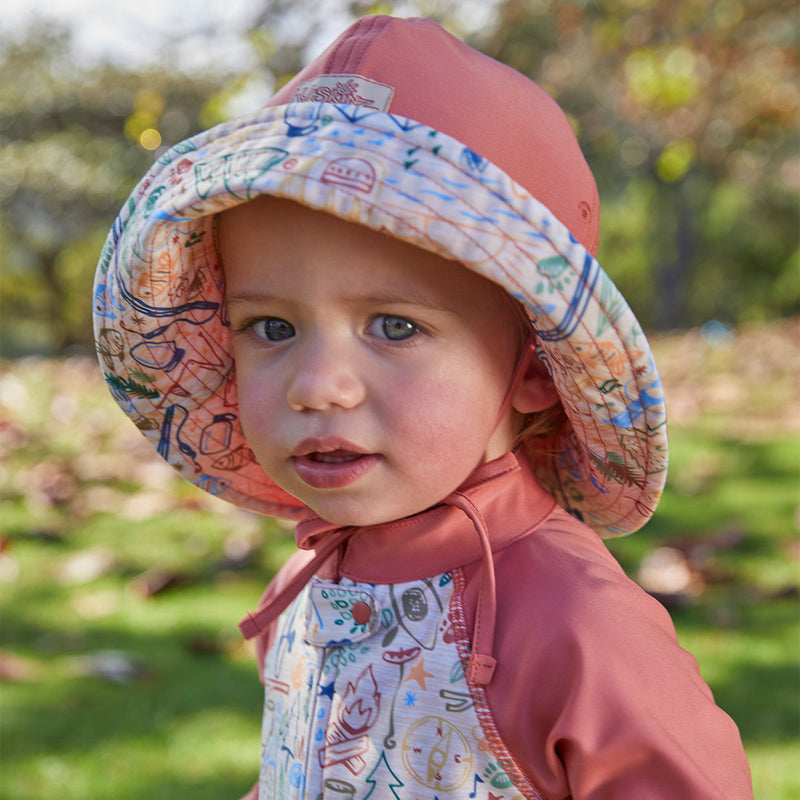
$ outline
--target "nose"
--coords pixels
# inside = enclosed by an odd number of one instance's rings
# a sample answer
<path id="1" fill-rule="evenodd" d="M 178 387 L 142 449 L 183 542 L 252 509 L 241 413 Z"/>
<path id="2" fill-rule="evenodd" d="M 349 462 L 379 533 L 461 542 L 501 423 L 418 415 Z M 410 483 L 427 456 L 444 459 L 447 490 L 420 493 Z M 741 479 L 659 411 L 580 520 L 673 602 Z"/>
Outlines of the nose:
<path id="1" fill-rule="evenodd" d="M 346 347 L 315 337 L 296 349 L 294 362 L 287 388 L 287 402 L 294 411 L 324 411 L 337 408 L 348 409 L 358 406 L 365 398 L 365 387 L 360 375 L 356 360 Z"/>

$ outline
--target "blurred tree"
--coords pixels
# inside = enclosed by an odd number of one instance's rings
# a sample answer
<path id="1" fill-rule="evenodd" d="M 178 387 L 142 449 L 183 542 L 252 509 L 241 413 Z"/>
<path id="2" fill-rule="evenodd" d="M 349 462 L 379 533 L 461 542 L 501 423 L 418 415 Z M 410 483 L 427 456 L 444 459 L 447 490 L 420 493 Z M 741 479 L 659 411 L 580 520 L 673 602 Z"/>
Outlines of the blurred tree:
<path id="1" fill-rule="evenodd" d="M 800 169 L 798 146 L 798 47 L 795 0 L 518 0 L 502 0 L 494 30 L 475 42 L 482 50 L 533 77 L 570 112 L 586 156 L 597 177 L 604 213 L 600 260 L 620 283 L 644 325 L 668 329 L 701 323 L 713 317 L 731 322 L 798 312 L 798 240 Z"/>
<path id="2" fill-rule="evenodd" d="M 4 142 L 0 160 L 0 206 L 4 223 L 0 232 L 0 308 L 3 356 L 14 356 L 30 352 L 60 353 L 72 346 L 91 347 L 91 287 L 94 268 L 106 234 L 125 199 L 160 149 L 218 121 L 214 100 L 220 79 L 192 78 L 155 68 L 138 73 L 107 65 L 85 65 L 77 62 L 68 32 L 40 24 L 31 28 L 21 40 L 0 42 L 0 133 Z"/>
<path id="3" fill-rule="evenodd" d="M 797 313 L 800 162 L 798 151 L 798 46 L 792 0 L 415 0 L 402 7 L 434 18 L 475 46 L 531 76 L 554 96 L 569 113 L 598 182 L 603 206 L 600 261 L 620 284 L 645 327 L 676 328 L 718 319 L 730 322 Z M 43 25 L 14 40 L 0 41 L 0 207 L 4 219 L 0 234 L 0 345 L 7 356 L 33 351 L 62 352 L 72 345 L 90 345 L 90 288 L 94 265 L 104 237 L 124 199 L 161 149 L 253 104 L 253 87 L 263 97 L 287 80 L 354 18 L 366 13 L 391 13 L 396 3 L 343 0 L 318 8 L 318 0 L 273 0 L 258 11 L 248 29 L 254 67 L 239 76 L 218 71 L 192 75 L 163 64 L 141 71 L 77 62 L 68 33 Z"/>

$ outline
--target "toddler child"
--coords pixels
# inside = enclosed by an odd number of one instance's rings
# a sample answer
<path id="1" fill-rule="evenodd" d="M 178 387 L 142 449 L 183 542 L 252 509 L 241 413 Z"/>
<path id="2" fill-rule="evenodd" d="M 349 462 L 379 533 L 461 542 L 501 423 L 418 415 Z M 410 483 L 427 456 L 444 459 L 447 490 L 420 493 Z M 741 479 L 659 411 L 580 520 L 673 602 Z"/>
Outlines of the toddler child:
<path id="1" fill-rule="evenodd" d="M 240 624 L 245 637 L 255 637 L 265 693 L 261 774 L 250 798 L 455 800 L 751 798 L 749 772 L 735 725 L 717 706 L 661 606 L 628 580 L 599 538 L 633 532 L 651 516 L 664 484 L 667 455 L 663 395 L 646 339 L 631 312 L 595 259 L 600 215 L 594 182 L 564 113 L 531 80 L 469 48 L 428 20 L 369 16 L 358 21 L 260 110 L 193 137 L 163 154 L 135 191 L 112 229 L 98 269 L 95 302 L 97 348 L 115 398 L 167 461 L 195 484 L 242 507 L 297 521 L 297 551 L 270 585 L 260 607 Z"/>

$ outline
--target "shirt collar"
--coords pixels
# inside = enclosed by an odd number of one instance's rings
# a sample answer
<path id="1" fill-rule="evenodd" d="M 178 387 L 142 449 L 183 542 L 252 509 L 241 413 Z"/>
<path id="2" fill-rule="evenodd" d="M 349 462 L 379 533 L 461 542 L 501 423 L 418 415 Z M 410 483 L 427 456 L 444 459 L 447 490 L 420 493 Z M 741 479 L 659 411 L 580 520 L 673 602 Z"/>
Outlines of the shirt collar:
<path id="1" fill-rule="evenodd" d="M 345 545 L 339 548 L 337 563 L 326 565 L 333 574 L 360 582 L 377 583 L 396 583 L 424 578 L 479 561 L 484 553 L 472 521 L 446 498 L 443 502 L 419 514 L 379 525 L 352 528 Z M 492 551 L 496 552 L 528 533 L 550 514 L 557 503 L 538 483 L 523 451 L 519 449 L 477 467 L 456 493 L 467 497 L 479 509 L 486 523 Z M 341 529 L 315 516 L 299 522 L 296 532 L 297 546 L 305 550 L 317 550 L 322 541 Z"/>

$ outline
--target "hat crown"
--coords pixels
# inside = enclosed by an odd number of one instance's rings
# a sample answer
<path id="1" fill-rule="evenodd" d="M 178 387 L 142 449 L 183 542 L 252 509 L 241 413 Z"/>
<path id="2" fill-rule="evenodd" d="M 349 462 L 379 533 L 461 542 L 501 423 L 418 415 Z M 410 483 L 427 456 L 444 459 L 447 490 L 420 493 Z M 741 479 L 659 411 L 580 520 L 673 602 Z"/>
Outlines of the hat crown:
<path id="1" fill-rule="evenodd" d="M 457 139 L 477 154 L 495 164 L 543 204 L 560 220 L 583 246 L 594 255 L 598 247 L 600 214 L 596 185 L 568 119 L 554 99 L 530 79 L 515 70 L 476 51 L 429 19 L 370 15 L 357 21 L 275 95 L 268 106 L 313 100 L 366 105 L 420 122 Z"/>

